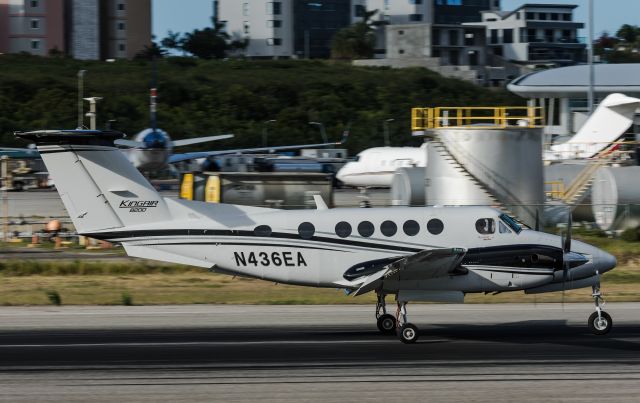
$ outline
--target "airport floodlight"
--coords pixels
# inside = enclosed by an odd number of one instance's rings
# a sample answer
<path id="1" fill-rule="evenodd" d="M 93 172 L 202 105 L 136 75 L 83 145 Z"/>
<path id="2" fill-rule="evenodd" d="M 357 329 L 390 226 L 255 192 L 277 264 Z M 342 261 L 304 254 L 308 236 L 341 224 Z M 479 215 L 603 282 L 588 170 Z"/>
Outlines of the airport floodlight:
<path id="1" fill-rule="evenodd" d="M 307 122 L 311 125 L 318 126 L 320 129 L 321 134 L 324 143 L 328 143 L 328 139 L 326 133 L 325 127 L 323 123 L 311 121 L 312 122 Z"/>
<path id="2" fill-rule="evenodd" d="M 263 147 L 267 147 L 268 128 L 268 124 L 277 122 L 277 120 L 272 119 L 264 122 L 264 126 L 262 132 L 262 145 Z"/>

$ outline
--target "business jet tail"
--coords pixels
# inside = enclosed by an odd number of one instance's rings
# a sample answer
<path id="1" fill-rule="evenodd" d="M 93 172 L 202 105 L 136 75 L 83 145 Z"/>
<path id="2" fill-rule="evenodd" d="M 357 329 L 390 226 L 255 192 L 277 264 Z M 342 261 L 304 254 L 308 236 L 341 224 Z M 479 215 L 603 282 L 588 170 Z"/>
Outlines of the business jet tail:
<path id="1" fill-rule="evenodd" d="M 114 145 L 114 141 L 123 137 L 122 133 L 113 131 L 66 130 L 15 133 L 17 137 L 34 142 L 49 172 L 54 179 L 57 189 L 78 233 L 85 234 L 120 228 L 170 220 L 171 216 L 166 203 L 149 182 Z"/>
<path id="2" fill-rule="evenodd" d="M 550 152 L 545 156 L 547 160 L 568 159 L 578 158 L 576 159 L 592 158 L 623 135 L 633 122 L 636 111 L 640 106 L 640 99 L 631 97 L 619 93 L 615 93 L 607 96 L 599 105 L 576 135 L 566 142 L 562 144 L 552 146 Z"/>

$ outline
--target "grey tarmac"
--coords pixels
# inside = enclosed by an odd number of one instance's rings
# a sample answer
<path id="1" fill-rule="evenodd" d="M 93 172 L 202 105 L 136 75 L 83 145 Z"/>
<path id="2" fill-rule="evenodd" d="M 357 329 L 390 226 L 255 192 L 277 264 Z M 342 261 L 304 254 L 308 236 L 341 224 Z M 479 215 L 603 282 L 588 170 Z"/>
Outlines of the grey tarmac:
<path id="1" fill-rule="evenodd" d="M 583 401 L 635 402 L 640 391 L 640 320 L 638 303 L 612 303 L 606 306 L 616 325 L 608 337 L 592 336 L 585 325 L 593 306 L 585 304 L 436 305 L 410 304 L 410 320 L 420 327 L 421 337 L 416 345 L 404 345 L 394 337 L 378 335 L 371 306 L 232 306 L 38 307 L 0 307 L 0 402 L 96 402 L 129 401 L 167 402 L 254 401 L 274 402 L 323 401 L 490 401 L 494 402 Z"/>

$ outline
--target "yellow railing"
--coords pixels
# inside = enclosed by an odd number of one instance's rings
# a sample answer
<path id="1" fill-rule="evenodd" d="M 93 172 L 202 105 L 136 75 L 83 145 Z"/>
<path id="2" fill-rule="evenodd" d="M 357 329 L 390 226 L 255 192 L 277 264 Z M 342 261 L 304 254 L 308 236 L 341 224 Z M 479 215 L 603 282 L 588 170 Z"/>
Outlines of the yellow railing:
<path id="1" fill-rule="evenodd" d="M 418 108 L 412 108 L 412 131 L 422 131 L 431 129 L 450 128 L 480 128 L 503 129 L 511 126 L 516 127 L 537 128 L 543 126 L 544 120 L 543 108 L 539 107 L 452 107 Z"/>
<path id="2" fill-rule="evenodd" d="M 565 192 L 565 186 L 563 181 L 548 181 L 544 182 L 545 188 L 545 194 L 548 198 L 556 200 L 564 198 Z"/>

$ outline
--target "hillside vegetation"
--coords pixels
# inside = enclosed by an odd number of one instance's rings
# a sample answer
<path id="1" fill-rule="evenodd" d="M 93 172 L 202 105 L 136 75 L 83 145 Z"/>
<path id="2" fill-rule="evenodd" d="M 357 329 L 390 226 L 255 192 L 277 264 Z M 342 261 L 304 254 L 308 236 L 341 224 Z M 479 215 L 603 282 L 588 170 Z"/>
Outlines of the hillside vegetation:
<path id="1" fill-rule="evenodd" d="M 417 140 L 410 137 L 410 108 L 416 106 L 451 106 L 523 104 L 523 100 L 501 89 L 488 89 L 454 79 L 444 78 L 426 69 L 357 68 L 345 63 L 324 61 L 280 61 L 214 60 L 208 61 L 182 57 L 173 57 L 158 61 L 158 124 L 175 138 L 181 138 L 232 132 L 236 138 L 217 144 L 220 148 L 260 145 L 265 121 L 276 119 L 277 123 L 269 125 L 269 144 L 274 145 L 322 141 L 318 128 L 308 125 L 309 121 L 324 122 L 329 138 L 337 139 L 345 126 L 351 121 L 353 134 L 348 145 L 352 151 L 383 144 L 382 121 L 392 118 L 396 120 L 389 125 L 393 145 L 415 144 Z M 148 95 L 152 73 L 152 62 L 119 60 L 113 63 L 18 55 L 0 55 L 0 144 L 4 146 L 18 145 L 11 133 L 17 130 L 75 128 L 77 119 L 77 71 L 85 68 L 85 96 L 103 96 L 98 108 L 98 127 L 104 128 L 107 121 L 114 119 L 113 127 L 132 135 L 149 126 Z"/>

